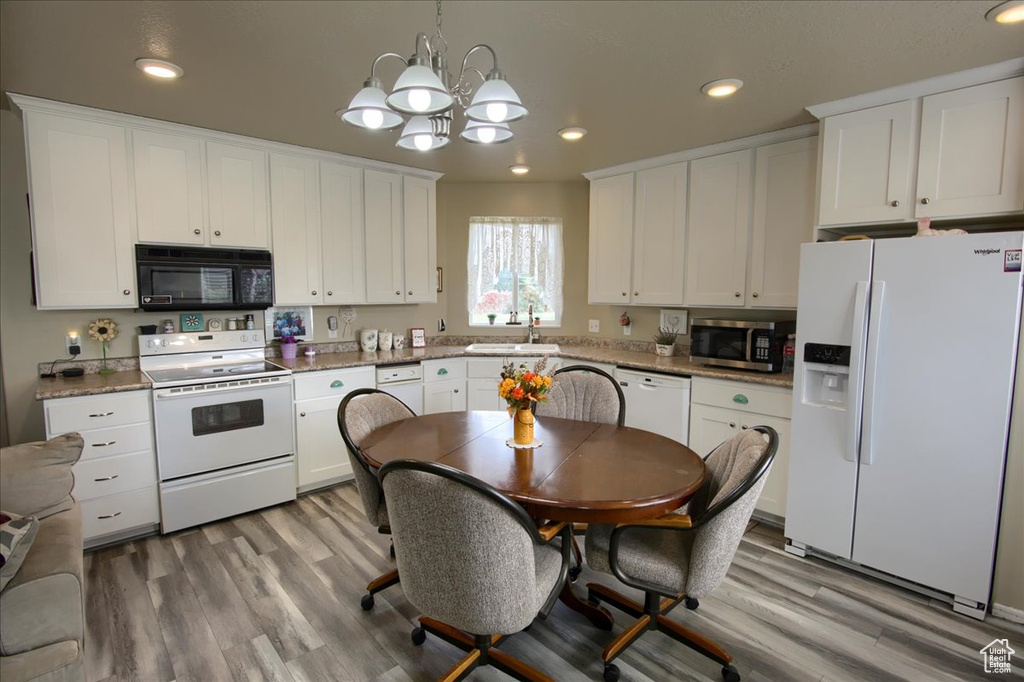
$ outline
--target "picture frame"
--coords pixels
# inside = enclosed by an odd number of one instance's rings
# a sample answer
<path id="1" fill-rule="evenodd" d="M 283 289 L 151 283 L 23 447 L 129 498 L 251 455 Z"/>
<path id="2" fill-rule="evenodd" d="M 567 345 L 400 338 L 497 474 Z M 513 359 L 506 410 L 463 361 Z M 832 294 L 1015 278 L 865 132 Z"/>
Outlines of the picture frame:
<path id="1" fill-rule="evenodd" d="M 425 337 L 425 332 L 424 328 L 410 328 L 411 344 L 411 348 L 422 348 L 426 346 Z"/>
<path id="2" fill-rule="evenodd" d="M 302 341 L 310 342 L 314 340 L 313 317 L 313 311 L 312 306 L 286 306 L 267 308 L 264 319 L 265 325 L 265 337 L 268 343 L 279 339 L 283 336 L 293 336 Z"/>

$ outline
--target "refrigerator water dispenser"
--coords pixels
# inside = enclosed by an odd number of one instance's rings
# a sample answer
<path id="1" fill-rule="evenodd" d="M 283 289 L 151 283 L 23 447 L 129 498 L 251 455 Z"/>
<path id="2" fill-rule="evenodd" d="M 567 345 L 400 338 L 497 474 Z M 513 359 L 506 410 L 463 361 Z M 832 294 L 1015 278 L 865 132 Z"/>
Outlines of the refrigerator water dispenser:
<path id="1" fill-rule="evenodd" d="M 807 405 L 846 409 L 848 400 L 850 346 L 808 343 L 804 346 L 803 368 L 804 374 L 802 402 Z"/>

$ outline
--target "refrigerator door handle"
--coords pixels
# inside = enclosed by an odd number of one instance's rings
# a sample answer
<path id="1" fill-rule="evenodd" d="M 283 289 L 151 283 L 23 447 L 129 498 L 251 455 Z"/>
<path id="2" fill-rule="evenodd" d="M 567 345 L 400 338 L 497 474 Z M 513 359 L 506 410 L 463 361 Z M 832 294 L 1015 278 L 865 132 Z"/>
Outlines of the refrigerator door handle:
<path id="1" fill-rule="evenodd" d="M 864 360 L 868 310 L 869 290 L 869 281 L 859 281 L 856 285 L 853 322 L 853 336 L 851 344 L 851 360 L 849 376 L 848 406 L 847 446 L 843 458 L 853 463 L 857 463 L 860 444 L 860 429 L 862 414 L 864 383 Z"/>
<path id="2" fill-rule="evenodd" d="M 860 465 L 870 465 L 874 464 L 873 441 L 874 429 L 873 424 L 874 418 L 880 346 L 880 338 L 882 334 L 881 323 L 884 303 L 885 281 L 875 280 L 872 284 L 870 312 L 868 327 L 869 331 L 866 358 L 863 417 L 863 430 L 861 436 L 861 450 Z"/>

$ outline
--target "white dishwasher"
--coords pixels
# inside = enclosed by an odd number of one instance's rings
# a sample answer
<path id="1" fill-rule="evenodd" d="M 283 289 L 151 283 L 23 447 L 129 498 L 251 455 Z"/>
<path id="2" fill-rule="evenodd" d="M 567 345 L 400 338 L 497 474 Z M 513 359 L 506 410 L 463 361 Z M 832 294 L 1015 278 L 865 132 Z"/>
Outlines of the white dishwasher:
<path id="1" fill-rule="evenodd" d="M 423 378 L 422 369 L 419 363 L 411 364 L 380 367 L 376 368 L 376 388 L 386 392 L 402 401 L 418 416 L 423 414 Z"/>
<path id="2" fill-rule="evenodd" d="M 615 377 L 623 391 L 626 403 L 625 425 L 659 434 L 687 445 L 689 428 L 690 388 L 691 383 L 689 378 L 644 372 L 616 367 Z"/>

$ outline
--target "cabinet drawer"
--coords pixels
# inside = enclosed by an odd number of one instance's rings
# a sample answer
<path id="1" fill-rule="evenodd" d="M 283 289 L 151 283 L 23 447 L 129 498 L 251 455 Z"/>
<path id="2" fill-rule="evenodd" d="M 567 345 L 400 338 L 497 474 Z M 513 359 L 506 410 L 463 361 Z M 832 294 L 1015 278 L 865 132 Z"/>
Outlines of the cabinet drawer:
<path id="1" fill-rule="evenodd" d="M 159 517 L 157 488 L 154 486 L 130 492 L 82 501 L 83 531 L 85 539 L 117 532 L 144 525 L 158 523 Z"/>
<path id="2" fill-rule="evenodd" d="M 348 369 L 317 372 L 299 375 L 294 378 L 295 400 L 315 399 L 335 396 L 342 397 L 351 391 L 361 388 L 375 388 L 375 371 L 373 366 Z"/>
<path id="3" fill-rule="evenodd" d="M 54 436 L 69 432 L 80 432 L 91 429 L 150 421 L 150 391 L 139 391 L 120 394 L 48 400 L 45 404 L 47 431 Z"/>
<path id="4" fill-rule="evenodd" d="M 153 451 L 153 436 L 151 424 L 147 422 L 136 424 L 89 430 L 80 432 L 85 442 L 81 460 L 84 461 L 142 451 Z"/>
<path id="5" fill-rule="evenodd" d="M 499 357 L 490 357 L 486 358 L 470 358 L 466 360 L 468 378 L 492 378 L 496 380 L 500 375 L 503 365 L 504 359 Z"/>
<path id="6" fill-rule="evenodd" d="M 691 402 L 734 410 L 789 419 L 791 415 L 792 401 L 792 391 L 788 389 L 756 385 L 738 382 L 703 379 L 696 377 L 692 380 Z"/>
<path id="7" fill-rule="evenodd" d="M 422 363 L 423 377 L 424 383 L 430 383 L 444 381 L 462 380 L 466 378 L 467 366 L 467 361 L 462 358 L 426 361 Z"/>
<path id="8" fill-rule="evenodd" d="M 154 454 L 149 450 L 130 454 L 86 460 L 78 462 L 73 469 L 75 480 L 73 495 L 80 501 L 155 486 L 156 482 L 156 467 Z"/>

